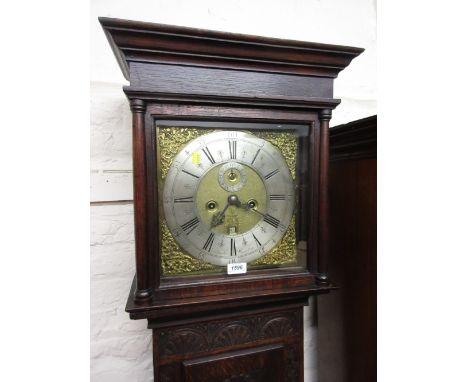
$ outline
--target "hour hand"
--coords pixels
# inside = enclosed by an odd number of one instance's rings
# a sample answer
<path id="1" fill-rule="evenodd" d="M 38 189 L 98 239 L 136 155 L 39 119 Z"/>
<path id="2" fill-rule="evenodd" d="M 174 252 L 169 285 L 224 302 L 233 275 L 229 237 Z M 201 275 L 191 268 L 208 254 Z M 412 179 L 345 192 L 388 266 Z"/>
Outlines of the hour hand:
<path id="1" fill-rule="evenodd" d="M 224 215 L 222 212 L 219 212 L 215 213 L 212 219 L 211 224 L 211 228 L 213 228 L 223 223 L 224 221 Z"/>
<path id="2" fill-rule="evenodd" d="M 217 213 L 213 216 L 211 224 L 211 228 L 213 228 L 223 223 L 224 221 L 225 213 L 228 207 L 231 205 L 238 207 L 244 208 L 244 207 L 241 203 L 237 195 L 229 195 L 227 199 L 227 203 L 223 210 L 222 211 Z"/>
<path id="3" fill-rule="evenodd" d="M 219 225 L 223 224 L 226 210 L 230 204 L 228 203 L 221 212 L 218 212 L 214 214 L 211 222 L 211 228 L 213 228 Z"/>

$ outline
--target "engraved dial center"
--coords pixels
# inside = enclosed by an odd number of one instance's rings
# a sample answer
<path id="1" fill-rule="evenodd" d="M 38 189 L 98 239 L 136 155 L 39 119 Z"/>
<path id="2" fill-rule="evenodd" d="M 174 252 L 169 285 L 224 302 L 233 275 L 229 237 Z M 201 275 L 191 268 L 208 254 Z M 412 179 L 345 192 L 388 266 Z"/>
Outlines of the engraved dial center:
<path id="1" fill-rule="evenodd" d="M 263 181 L 258 173 L 248 166 L 244 166 L 236 162 L 228 162 L 221 165 L 216 166 L 207 172 L 200 182 L 196 194 L 196 203 L 202 223 L 209 227 L 213 232 L 224 235 L 239 235 L 249 231 L 261 220 L 262 216 L 250 211 L 248 201 L 255 200 L 261 211 L 266 211 L 267 207 L 267 192 Z M 215 204 L 218 208 L 209 208 Z"/>

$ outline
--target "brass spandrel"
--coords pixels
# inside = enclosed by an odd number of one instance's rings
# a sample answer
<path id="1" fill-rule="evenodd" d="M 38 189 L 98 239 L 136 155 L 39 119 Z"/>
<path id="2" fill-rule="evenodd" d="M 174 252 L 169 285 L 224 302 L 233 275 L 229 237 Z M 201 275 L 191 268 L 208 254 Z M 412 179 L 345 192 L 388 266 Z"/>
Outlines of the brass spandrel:
<path id="1" fill-rule="evenodd" d="M 214 271 L 221 268 L 201 261 L 183 252 L 175 241 L 164 219 L 161 219 L 160 224 L 162 236 L 162 243 L 161 247 L 162 255 L 162 272 L 163 276 L 171 276 L 183 274 L 192 273 L 203 271 Z"/>
<path id="2" fill-rule="evenodd" d="M 215 131 L 214 129 L 186 128 L 182 127 L 157 127 L 157 140 L 159 144 L 159 155 L 160 167 L 159 165 L 161 180 L 165 179 L 175 157 L 189 142 L 203 135 L 211 133 Z"/>
<path id="3" fill-rule="evenodd" d="M 272 144 L 280 150 L 285 159 L 289 169 L 292 177 L 295 181 L 296 173 L 297 144 L 297 137 L 293 133 L 282 131 L 283 132 L 263 131 L 250 131 L 250 133 L 258 137 L 267 141 Z"/>

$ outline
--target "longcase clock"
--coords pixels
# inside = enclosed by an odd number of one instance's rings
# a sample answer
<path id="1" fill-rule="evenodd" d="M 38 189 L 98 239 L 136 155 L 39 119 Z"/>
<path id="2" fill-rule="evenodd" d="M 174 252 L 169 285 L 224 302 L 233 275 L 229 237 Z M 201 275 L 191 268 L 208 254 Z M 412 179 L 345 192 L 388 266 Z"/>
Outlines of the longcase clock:
<path id="1" fill-rule="evenodd" d="M 154 381 L 303 381 L 303 309 L 311 295 L 327 293 L 334 288 L 327 275 L 328 229 L 328 208 L 327 191 L 329 124 L 331 112 L 340 102 L 333 98 L 333 79 L 363 50 L 357 48 L 266 38 L 107 18 L 99 18 L 121 69 L 131 85 L 123 87 L 133 114 L 133 154 L 136 272 L 126 309 L 132 319 L 146 319 L 153 334 Z"/>

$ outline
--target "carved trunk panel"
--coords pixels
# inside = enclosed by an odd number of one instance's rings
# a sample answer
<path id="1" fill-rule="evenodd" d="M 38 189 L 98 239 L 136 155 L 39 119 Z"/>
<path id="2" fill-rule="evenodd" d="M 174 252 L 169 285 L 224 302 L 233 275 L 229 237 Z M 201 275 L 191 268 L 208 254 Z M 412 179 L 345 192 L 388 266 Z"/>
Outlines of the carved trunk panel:
<path id="1" fill-rule="evenodd" d="M 226 318 L 206 317 L 195 319 L 187 323 L 170 326 L 150 322 L 156 346 L 154 347 L 155 381 L 165 382 L 170 381 L 201 381 L 224 382 L 276 381 L 301 382 L 303 365 L 302 352 L 302 306 L 288 309 L 277 310 L 259 313 L 254 311 L 243 311 L 238 314 Z"/>

